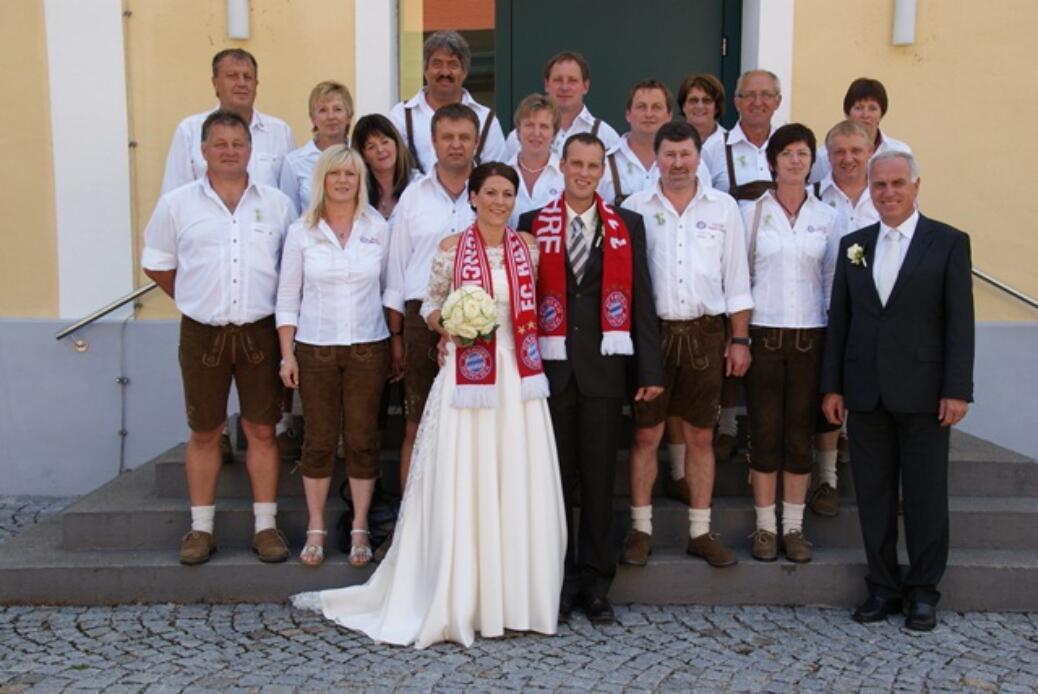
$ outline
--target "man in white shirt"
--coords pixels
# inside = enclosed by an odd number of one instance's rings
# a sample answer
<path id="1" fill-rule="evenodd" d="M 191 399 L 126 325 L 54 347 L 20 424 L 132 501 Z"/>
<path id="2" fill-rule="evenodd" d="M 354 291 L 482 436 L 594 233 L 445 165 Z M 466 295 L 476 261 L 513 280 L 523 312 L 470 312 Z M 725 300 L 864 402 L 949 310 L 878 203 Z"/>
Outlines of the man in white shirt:
<path id="1" fill-rule="evenodd" d="M 657 454 L 667 416 L 680 416 L 687 448 L 684 467 L 690 501 L 687 553 L 704 558 L 712 567 L 735 565 L 736 557 L 709 528 L 715 465 L 712 438 L 718 414 L 723 375 L 742 376 L 750 365 L 748 330 L 752 301 L 743 225 L 737 204 L 730 196 L 700 182 L 696 174 L 700 157 L 698 132 L 686 122 L 670 122 L 660 128 L 654 139 L 660 182 L 628 198 L 622 206 L 641 214 L 645 220 L 649 263 L 656 309 L 662 323 L 661 345 L 664 361 L 664 394 L 652 401 L 634 403 L 635 430 L 630 459 L 632 523 L 621 562 L 644 566 L 652 547 L 651 492 L 656 477 Z M 726 315 L 730 324 L 731 344 L 726 346 Z"/>
<path id="2" fill-rule="evenodd" d="M 252 143 L 252 156 L 248 163 L 248 172 L 253 182 L 276 187 L 279 183 L 282 164 L 287 153 L 296 148 L 290 126 L 282 120 L 259 112 L 254 107 L 258 82 L 258 70 L 255 58 L 245 50 L 235 48 L 220 51 L 214 57 L 212 63 L 212 83 L 219 101 L 218 109 L 237 113 L 249 126 Z M 180 186 L 202 177 L 205 173 L 207 164 L 201 150 L 201 131 L 203 123 L 211 111 L 186 117 L 177 127 L 167 156 L 161 192 L 167 193 Z"/>
<path id="3" fill-rule="evenodd" d="M 821 182 L 813 184 L 813 192 L 820 200 L 836 210 L 840 218 L 840 225 L 847 233 L 875 223 L 879 217 L 868 191 L 867 174 L 868 161 L 874 151 L 868 130 L 858 122 L 846 120 L 835 125 L 826 136 L 826 146 L 833 167 Z M 810 497 L 809 506 L 814 513 L 824 516 L 836 516 L 839 508 L 837 488 L 837 459 L 841 452 L 847 462 L 847 442 L 843 432 L 837 431 L 820 433 L 816 436 L 815 450 L 818 467 L 818 486 Z"/>
<path id="4" fill-rule="evenodd" d="M 190 437 L 184 458 L 191 505 L 191 529 L 182 540 L 179 559 L 185 564 L 203 564 L 216 549 L 213 533 L 216 487 L 221 466 L 220 437 L 226 418 L 227 399 L 232 380 L 237 388 L 242 415 L 241 424 L 248 443 L 246 461 L 254 496 L 255 533 L 252 547 L 263 562 L 282 562 L 289 556 L 284 536 L 275 527 L 279 455 L 274 430 L 280 415 L 282 390 L 278 372 L 280 354 L 274 320 L 280 254 L 285 231 L 297 214 L 290 200 L 276 188 L 250 180 L 247 170 L 251 149 L 249 126 L 237 113 L 218 110 L 206 118 L 201 127 L 201 149 L 207 165 L 206 176 L 162 196 L 147 226 L 142 261 L 143 271 L 173 299 L 181 312 L 180 359 Z"/>
<path id="5" fill-rule="evenodd" d="M 739 76 L 733 103 L 739 115 L 738 123 L 723 137 L 713 140 L 703 150 L 702 156 L 712 176 L 712 186 L 728 193 L 738 201 L 756 200 L 766 190 L 774 186 L 766 155 L 767 144 L 774 130 L 773 117 L 782 100 L 780 81 L 776 74 L 766 70 L 750 70 Z M 735 452 L 737 436 L 737 411 L 738 393 L 736 381 L 727 379 L 722 396 L 722 409 L 719 421 L 715 454 L 718 460 L 728 460 Z"/>
<path id="6" fill-rule="evenodd" d="M 550 58 L 544 67 L 544 91 L 558 103 L 561 114 L 561 125 L 552 143 L 551 151 L 554 156 L 560 156 L 564 143 L 570 135 L 587 132 L 599 138 L 603 143 L 607 151 L 613 149 L 619 141 L 619 134 L 604 120 L 594 117 L 583 102 L 591 87 L 590 66 L 582 54 L 571 51 L 563 51 Z M 508 157 L 515 155 L 520 148 L 517 127 L 509 134 L 506 144 L 506 153 Z"/>
<path id="7" fill-rule="evenodd" d="M 389 310 L 389 324 L 394 363 L 404 362 L 404 391 L 405 433 L 401 451 L 401 483 L 406 481 L 413 446 L 428 394 L 438 370 L 437 355 L 438 334 L 430 330 L 420 314 L 421 303 L 426 296 L 433 258 L 443 237 L 466 230 L 476 219 L 468 198 L 467 186 L 477 142 L 479 121 L 475 113 L 465 105 L 454 103 L 440 107 L 432 118 L 431 130 L 435 156 L 433 168 L 427 175 L 410 184 L 397 204 L 391 229 L 386 280 L 383 303 Z"/>
<path id="8" fill-rule="evenodd" d="M 473 155 L 474 161 L 503 161 L 505 157 L 505 142 L 503 132 L 493 109 L 478 103 L 462 85 L 471 68 L 471 51 L 465 39 L 456 31 L 438 31 L 427 39 L 423 48 L 425 85 L 412 99 L 398 103 L 390 110 L 389 117 L 402 136 L 419 170 L 428 174 L 438 159 L 430 128 L 434 114 L 440 107 L 450 104 L 461 104 L 470 108 L 478 117 L 477 141 Z"/>
<path id="9" fill-rule="evenodd" d="M 606 170 L 597 192 L 605 199 L 618 206 L 630 195 L 655 185 L 659 177 L 654 148 L 654 139 L 659 128 L 672 120 L 674 98 L 670 91 L 663 83 L 653 79 L 636 82 L 629 94 L 624 115 L 631 129 L 622 136 L 612 151 L 607 151 Z M 700 161 L 696 173 L 705 185 L 709 185 L 710 175 L 705 165 Z"/>

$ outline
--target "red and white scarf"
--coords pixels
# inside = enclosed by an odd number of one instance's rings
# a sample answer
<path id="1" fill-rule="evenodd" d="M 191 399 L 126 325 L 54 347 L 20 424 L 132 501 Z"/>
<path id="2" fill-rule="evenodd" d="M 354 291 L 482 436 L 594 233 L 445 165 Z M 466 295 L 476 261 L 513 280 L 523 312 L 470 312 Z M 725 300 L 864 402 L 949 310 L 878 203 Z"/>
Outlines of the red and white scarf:
<path id="1" fill-rule="evenodd" d="M 510 294 L 511 314 L 517 366 L 521 381 L 522 401 L 549 397 L 549 387 L 543 368 L 538 340 L 536 296 L 533 264 L 529 250 L 523 237 L 511 228 L 506 228 L 504 239 L 504 259 Z M 456 386 L 452 399 L 454 406 L 465 408 L 491 408 L 496 406 L 496 333 L 488 339 L 478 339 L 468 347 L 457 347 L 455 356 Z M 481 286 L 490 296 L 494 295 L 492 277 L 483 240 L 475 223 L 460 234 L 454 268 L 454 288 L 467 284 Z"/>
<path id="2" fill-rule="evenodd" d="M 541 353 L 546 360 L 563 360 L 567 358 L 565 342 L 568 328 L 566 259 L 568 226 L 566 218 L 565 195 L 544 207 L 533 222 L 533 232 L 537 238 L 540 251 L 540 264 L 537 290 Z M 595 202 L 603 231 L 603 263 L 600 304 L 600 315 L 602 335 L 601 355 L 633 355 L 633 343 L 630 335 L 632 296 L 633 256 L 629 233 L 623 220 L 616 211 L 595 193 Z"/>

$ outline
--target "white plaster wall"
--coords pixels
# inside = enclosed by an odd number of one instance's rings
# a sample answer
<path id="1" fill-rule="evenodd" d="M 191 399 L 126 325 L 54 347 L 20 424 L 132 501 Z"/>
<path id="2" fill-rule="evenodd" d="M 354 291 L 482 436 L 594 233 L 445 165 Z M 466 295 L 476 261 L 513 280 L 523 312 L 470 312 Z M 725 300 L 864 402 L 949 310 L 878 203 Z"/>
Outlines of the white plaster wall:
<path id="1" fill-rule="evenodd" d="M 355 80 L 356 90 L 355 101 L 358 117 L 370 113 L 387 113 L 399 99 L 399 80 L 397 38 L 397 0 L 356 0 L 355 5 L 355 56 L 356 73 Z"/>
<path id="2" fill-rule="evenodd" d="M 121 0 L 44 0 L 48 58 L 54 167 L 59 279 L 59 317 L 78 318 L 132 290 L 133 272 L 127 116 L 122 9 Z"/>
<path id="3" fill-rule="evenodd" d="M 766 69 L 776 74 L 781 82 L 783 99 L 774 117 L 774 123 L 781 124 L 789 122 L 791 107 L 794 23 L 794 0 L 743 0 L 741 64 L 743 72 L 752 69 Z"/>

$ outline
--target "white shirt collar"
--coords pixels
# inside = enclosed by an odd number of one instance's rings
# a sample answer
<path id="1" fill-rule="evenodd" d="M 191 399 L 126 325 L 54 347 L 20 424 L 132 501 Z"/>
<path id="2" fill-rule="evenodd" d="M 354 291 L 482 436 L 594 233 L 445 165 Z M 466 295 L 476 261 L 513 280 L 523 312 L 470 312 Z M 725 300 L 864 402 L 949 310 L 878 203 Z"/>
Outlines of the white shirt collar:
<path id="1" fill-rule="evenodd" d="M 265 117 L 253 106 L 251 120 L 249 124 L 250 131 L 254 130 L 258 130 L 262 131 L 265 130 Z M 215 112 L 221 108 L 220 104 L 218 102 L 211 112 Z"/>
<path id="2" fill-rule="evenodd" d="M 741 118 L 732 129 L 728 133 L 728 144 L 735 144 L 741 141 L 746 143 L 752 145 L 746 136 L 741 126 Z M 773 122 L 768 126 L 770 127 L 768 141 L 776 130 L 776 128 Z"/>
<path id="3" fill-rule="evenodd" d="M 697 190 L 694 196 L 686 210 L 690 209 L 703 199 L 711 201 L 715 200 L 720 193 L 713 188 L 704 184 L 702 180 L 697 177 Z M 655 199 L 657 203 L 673 211 L 676 215 L 680 216 L 669 199 L 664 194 L 662 188 L 662 180 L 657 180 L 651 189 L 650 200 Z"/>
<path id="4" fill-rule="evenodd" d="M 598 216 L 597 205 L 593 203 L 585 212 L 578 214 L 566 202 L 567 222 L 567 227 L 574 218 L 579 216 L 584 223 L 585 229 L 587 233 L 593 233 L 597 224 Z"/>
<path id="5" fill-rule="evenodd" d="M 405 107 L 422 107 L 431 112 L 433 111 L 426 98 L 428 87 L 424 85 L 414 96 L 405 103 Z M 462 89 L 461 104 L 472 107 L 477 104 L 467 89 Z"/>
<path id="6" fill-rule="evenodd" d="M 558 155 L 550 152 L 548 161 L 545 168 L 545 171 L 552 171 L 556 173 L 561 173 L 559 167 L 560 160 Z M 519 152 L 517 151 L 505 163 L 514 168 L 519 168 L 518 159 Z"/>
<path id="7" fill-rule="evenodd" d="M 915 210 L 910 217 L 905 220 L 902 224 L 897 227 L 890 227 L 881 220 L 880 223 L 880 237 L 884 238 L 891 229 L 896 228 L 904 237 L 906 241 L 911 241 L 917 227 L 920 216 L 918 210 Z"/>
<path id="8" fill-rule="evenodd" d="M 195 180 L 202 187 L 204 194 L 224 204 L 222 200 L 212 187 L 208 173 Z M 247 174 L 247 184 L 242 195 L 242 201 L 251 190 L 257 194 L 261 194 L 261 189 L 252 176 Z"/>

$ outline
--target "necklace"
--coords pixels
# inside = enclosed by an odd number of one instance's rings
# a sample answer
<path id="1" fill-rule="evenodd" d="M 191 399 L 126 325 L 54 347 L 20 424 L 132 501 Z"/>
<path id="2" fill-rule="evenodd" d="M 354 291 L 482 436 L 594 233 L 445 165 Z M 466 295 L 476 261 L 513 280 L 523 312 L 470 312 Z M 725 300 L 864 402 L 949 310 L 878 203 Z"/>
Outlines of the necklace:
<path id="1" fill-rule="evenodd" d="M 525 165 L 522 160 L 521 156 L 517 156 L 517 161 L 519 165 L 522 169 L 528 173 L 533 174 L 539 173 L 546 169 L 550 160 L 545 162 L 545 164 L 539 168 L 534 169 Z"/>

